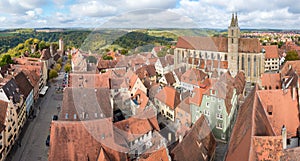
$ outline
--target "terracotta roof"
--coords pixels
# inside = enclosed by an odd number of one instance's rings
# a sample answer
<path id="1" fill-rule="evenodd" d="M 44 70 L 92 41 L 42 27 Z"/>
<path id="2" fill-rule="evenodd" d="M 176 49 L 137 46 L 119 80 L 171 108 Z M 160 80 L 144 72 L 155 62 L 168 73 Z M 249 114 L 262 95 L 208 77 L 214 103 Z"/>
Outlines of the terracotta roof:
<path id="1" fill-rule="evenodd" d="M 235 125 L 232 131 L 231 137 L 236 139 L 231 139 L 229 145 L 228 143 L 228 148 L 225 160 L 229 161 L 242 160 L 254 160 L 254 150 L 250 149 L 254 147 L 252 147 L 253 136 L 274 136 L 275 134 L 272 129 L 262 105 L 259 100 L 256 93 L 258 87 L 255 87 L 247 97 L 242 105 L 239 110 L 236 121 Z"/>
<path id="2" fill-rule="evenodd" d="M 266 113 L 268 112 L 268 107 L 272 107 L 271 111 L 272 113 L 271 115 L 267 115 L 270 123 L 276 135 L 281 135 L 281 130 L 283 125 L 285 125 L 287 129 L 287 136 L 289 137 L 296 136 L 296 132 L 300 122 L 299 123 L 298 112 L 299 114 L 297 98 L 299 98 L 298 97 L 295 90 L 295 100 L 293 100 L 292 95 L 292 89 L 286 89 L 286 91 L 280 90 L 261 90 L 257 92 L 258 97 L 261 102 L 264 109 L 265 109 Z M 284 107 L 289 107 L 287 108 L 282 108 Z"/>
<path id="3" fill-rule="evenodd" d="M 286 75 L 290 69 L 291 68 L 295 70 L 298 75 L 300 75 L 300 60 L 296 60 L 294 61 L 286 61 L 281 70 L 280 71 L 280 72 L 282 75 Z"/>
<path id="4" fill-rule="evenodd" d="M 109 78 L 109 81 L 110 87 L 108 88 L 113 89 L 128 88 L 129 86 L 128 82 L 129 83 L 126 78 Z"/>
<path id="5" fill-rule="evenodd" d="M 149 99 L 147 96 L 142 90 L 138 89 L 134 95 L 133 98 L 139 106 L 139 110 L 144 110 L 146 107 L 148 103 Z"/>
<path id="6" fill-rule="evenodd" d="M 281 77 L 280 73 L 263 73 L 261 76 L 261 86 L 265 88 L 265 90 L 270 88 L 271 86 L 271 89 L 281 89 L 282 85 L 281 87 Z"/>
<path id="7" fill-rule="evenodd" d="M 232 104 L 231 101 L 233 96 L 234 88 L 234 78 L 229 74 L 231 73 L 227 72 L 220 76 L 220 78 L 215 81 L 212 81 L 212 86 L 209 88 L 210 90 L 206 90 L 205 94 L 207 95 L 211 95 L 211 90 L 213 90 L 214 92 L 213 96 L 215 96 L 219 98 L 221 98 L 225 100 L 225 104 L 227 113 L 230 114 L 232 108 Z"/>
<path id="8" fill-rule="evenodd" d="M 245 88 L 246 82 L 246 78 L 244 73 L 242 72 L 238 72 L 234 79 L 234 87 L 235 85 L 237 95 L 238 95 L 242 94 Z"/>
<path id="9" fill-rule="evenodd" d="M 224 52 L 228 52 L 228 38 L 224 37 L 189 37 L 183 36 L 185 37 L 179 37 L 177 43 L 176 47 L 178 48 L 191 49 L 196 50 L 215 51 Z M 260 43 L 258 39 L 250 38 L 240 38 L 239 41 L 239 52 L 255 53 L 259 53 L 261 52 L 261 48 Z"/>
<path id="10" fill-rule="evenodd" d="M 191 161 L 208 160 L 212 159 L 214 156 L 216 146 L 216 142 L 214 137 L 209 126 L 208 125 L 206 120 L 204 116 L 202 115 L 197 121 L 192 128 L 183 139 L 180 143 L 176 145 L 174 149 L 171 152 L 171 156 L 174 161 Z"/>
<path id="11" fill-rule="evenodd" d="M 153 153 L 149 154 L 142 154 L 140 157 L 139 161 L 169 161 L 169 156 L 166 148 L 162 147 L 164 148 L 161 148 L 157 150 L 156 149 Z"/>
<path id="12" fill-rule="evenodd" d="M 100 70 L 104 69 L 115 68 L 115 67 L 119 61 L 117 60 L 105 60 L 101 59 L 98 61 L 98 66 L 96 67 Z"/>
<path id="13" fill-rule="evenodd" d="M 110 160 L 107 155 L 104 151 L 102 147 L 100 147 L 100 151 L 98 156 L 97 161 L 110 161 Z"/>
<path id="14" fill-rule="evenodd" d="M 278 46 L 276 45 L 272 45 L 268 46 L 262 46 L 262 47 L 265 51 L 265 59 L 279 58 Z"/>
<path id="15" fill-rule="evenodd" d="M 202 71 L 198 69 L 196 69 L 192 68 L 194 69 L 190 69 L 185 72 L 181 77 L 181 82 L 189 83 L 190 84 L 194 85 L 201 86 L 201 85 L 206 77 L 207 77 L 207 74 L 206 74 Z"/>
<path id="16" fill-rule="evenodd" d="M 169 73 L 164 74 L 164 76 L 168 85 L 174 85 L 172 84 L 176 83 L 176 81 L 174 77 L 172 72 L 167 72 Z"/>
<path id="17" fill-rule="evenodd" d="M 143 118 L 129 117 L 131 118 L 114 123 L 115 130 L 113 130 L 119 134 L 118 137 L 124 137 L 128 143 L 135 140 L 136 139 L 149 132 L 155 129 L 152 125 L 148 119 Z"/>
<path id="18" fill-rule="evenodd" d="M 70 73 L 69 76 L 69 82 L 68 86 L 71 87 L 76 87 L 93 88 L 98 88 L 102 87 L 105 88 L 109 88 L 109 80 L 110 78 L 114 78 L 116 77 L 114 73 L 110 71 L 107 71 L 109 72 L 98 74 L 93 74 L 81 73 L 83 74 L 75 73 Z"/>
<path id="19" fill-rule="evenodd" d="M 49 60 L 51 57 L 50 49 L 43 49 L 41 53 L 41 55 L 40 59 L 45 60 Z"/>
<path id="20" fill-rule="evenodd" d="M 177 107 L 176 109 L 181 109 L 186 112 L 190 114 L 191 113 L 190 108 L 190 98 L 188 97 L 186 98 L 182 101 L 180 103 Z"/>
<path id="21" fill-rule="evenodd" d="M 8 106 L 8 102 L 7 102 L 0 100 L 0 132 L 2 132 L 5 128 L 5 123 L 7 111 Z"/>
<path id="22" fill-rule="evenodd" d="M 176 106 L 177 107 L 180 102 L 180 94 L 173 88 L 169 86 L 164 87 L 160 92 L 156 94 L 155 98 L 159 100 L 168 106 L 173 110 L 174 110 Z"/>
<path id="23" fill-rule="evenodd" d="M 176 46 L 177 48 L 192 49 L 200 50 L 213 51 L 226 52 L 228 51 L 227 46 L 228 48 L 228 39 L 224 37 L 189 37 L 185 36 L 183 37 L 179 37 Z"/>
<path id="24" fill-rule="evenodd" d="M 152 63 L 152 65 L 145 65 L 138 69 L 137 69 L 135 73 L 136 73 L 141 80 L 147 78 L 147 77 L 151 77 L 156 76 L 156 72 L 155 67 Z"/>
<path id="25" fill-rule="evenodd" d="M 204 88 L 206 89 L 200 88 L 194 88 L 193 93 L 190 99 L 190 103 L 192 103 L 198 106 L 200 106 L 202 102 L 202 97 L 205 91 L 209 89 L 210 88 Z"/>
<path id="26" fill-rule="evenodd" d="M 76 121 L 72 122 L 58 121 L 51 121 L 50 140 L 50 144 L 48 160 L 50 161 L 63 160 L 72 160 L 76 161 L 87 160 L 97 160 L 99 153 L 101 150 L 101 144 L 106 145 L 109 143 L 113 143 L 113 137 L 112 132 L 113 132 L 111 120 L 110 118 L 106 119 L 103 119 L 91 121 L 86 121 L 82 122 Z M 106 152 L 106 148 L 104 151 Z"/>
<path id="27" fill-rule="evenodd" d="M 129 79 L 129 90 L 131 90 L 132 89 L 139 78 L 136 74 L 133 74 Z"/>
<path id="28" fill-rule="evenodd" d="M 252 145 L 253 147 L 253 159 L 258 160 L 280 160 L 280 156 L 281 156 L 283 152 L 282 153 L 283 146 L 282 141 L 282 137 L 281 135 L 279 136 L 254 136 Z"/>
<path id="29" fill-rule="evenodd" d="M 67 121 L 92 120 L 102 118 L 112 117 L 112 110 L 109 93 L 109 89 L 103 88 L 71 88 L 67 87 L 69 88 L 65 88 L 63 95 L 63 99 L 59 120 L 63 120 Z"/>
<path id="30" fill-rule="evenodd" d="M 181 76 L 186 72 L 186 68 L 184 67 L 180 67 L 175 69 L 174 68 L 174 72 L 178 79 L 181 80 Z"/>
<path id="31" fill-rule="evenodd" d="M 261 53 L 261 46 L 259 40 L 260 39 L 252 38 L 240 38 L 239 41 L 239 52 L 252 53 Z"/>
<path id="32" fill-rule="evenodd" d="M 22 71 L 20 72 L 15 76 L 15 80 L 18 86 L 20 91 L 25 97 L 26 99 L 30 93 L 33 89 L 33 87 L 27 78 L 27 77 Z"/>

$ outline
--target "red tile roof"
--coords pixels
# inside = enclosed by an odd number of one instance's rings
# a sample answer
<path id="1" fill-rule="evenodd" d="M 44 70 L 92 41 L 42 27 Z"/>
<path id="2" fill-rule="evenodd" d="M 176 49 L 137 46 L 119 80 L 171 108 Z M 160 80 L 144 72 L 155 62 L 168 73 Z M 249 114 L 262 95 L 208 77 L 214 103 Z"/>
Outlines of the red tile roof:
<path id="1" fill-rule="evenodd" d="M 280 160 L 280 156 L 281 156 L 283 152 L 282 151 L 283 147 L 282 140 L 282 136 L 254 136 L 252 145 L 253 147 L 253 154 L 252 158 L 255 160 Z"/>
<path id="2" fill-rule="evenodd" d="M 268 107 L 272 107 L 272 115 L 267 114 L 270 124 L 271 124 L 274 131 L 276 135 L 281 135 L 281 130 L 283 125 L 285 125 L 287 129 L 287 136 L 289 137 L 296 136 L 296 132 L 299 125 L 300 124 L 298 116 L 299 111 L 298 108 L 298 102 L 297 100 L 298 96 L 295 92 L 295 100 L 293 100 L 292 95 L 292 89 L 287 89 L 286 91 L 280 90 L 261 90 L 257 92 L 258 96 L 259 99 L 262 104 L 263 108 L 265 109 L 266 113 L 268 112 Z"/>
<path id="3" fill-rule="evenodd" d="M 271 45 L 269 46 L 262 46 L 262 47 L 265 51 L 265 59 L 268 59 L 279 58 L 278 46 L 276 45 Z"/>
<path id="4" fill-rule="evenodd" d="M 171 156 L 173 160 L 180 161 L 191 161 L 208 160 L 212 159 L 214 156 L 216 146 L 216 142 L 214 137 L 209 126 L 208 125 L 206 120 L 204 116 L 202 115 L 197 121 L 192 128 L 183 139 L 182 142 L 178 143 L 175 147 L 171 152 Z"/>
<path id="5" fill-rule="evenodd" d="M 196 69 L 192 68 L 194 69 L 190 69 L 185 72 L 181 77 L 181 81 L 187 83 L 198 86 L 202 86 L 201 85 L 206 77 L 207 77 L 207 74 L 206 74 L 202 71 L 198 69 Z"/>
<path id="6" fill-rule="evenodd" d="M 224 159 L 228 161 L 245 160 L 254 160 L 253 155 L 254 151 L 251 149 L 252 143 L 252 136 L 273 136 L 275 135 L 269 122 L 261 103 L 258 98 L 256 92 L 257 88 L 256 86 L 248 96 L 240 108 L 237 117 L 235 125 L 232 131 L 231 137 L 234 138 L 229 141 L 227 153 Z"/>
<path id="7" fill-rule="evenodd" d="M 156 94 L 155 98 L 159 100 L 168 106 L 173 110 L 174 110 L 176 106 L 177 107 L 180 102 L 180 95 L 173 87 L 167 86 L 163 88 L 160 92 Z"/>
<path id="8" fill-rule="evenodd" d="M 63 160 L 97 160 L 99 153 L 101 150 L 101 144 L 106 145 L 113 142 L 112 127 L 111 119 L 102 119 L 98 120 L 81 122 L 76 121 L 72 122 L 56 121 L 51 122 L 50 139 L 50 144 L 48 160 L 50 161 Z"/>
<path id="9" fill-rule="evenodd" d="M 270 88 L 271 86 L 271 89 L 281 89 L 281 77 L 280 73 L 265 73 L 261 75 L 261 86 L 265 88 L 265 90 Z"/>
<path id="10" fill-rule="evenodd" d="M 228 43 L 228 39 L 224 37 L 192 37 L 182 36 L 184 37 L 179 37 L 176 46 L 177 48 L 192 49 L 201 50 L 212 51 L 227 52 Z"/>
<path id="11" fill-rule="evenodd" d="M 145 154 L 141 155 L 139 161 L 169 161 L 169 156 L 167 151 L 166 148 L 162 147 L 164 148 L 161 148 L 157 150 L 156 149 L 153 153 L 149 154 Z"/>

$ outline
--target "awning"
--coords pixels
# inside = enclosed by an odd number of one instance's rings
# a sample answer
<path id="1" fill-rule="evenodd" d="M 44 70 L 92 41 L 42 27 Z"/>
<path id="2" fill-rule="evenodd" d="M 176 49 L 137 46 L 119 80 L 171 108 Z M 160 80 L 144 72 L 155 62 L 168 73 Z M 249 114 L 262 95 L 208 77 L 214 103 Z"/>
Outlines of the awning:
<path id="1" fill-rule="evenodd" d="M 44 95 L 45 95 L 48 89 L 48 86 L 44 86 L 40 92 L 39 94 Z"/>

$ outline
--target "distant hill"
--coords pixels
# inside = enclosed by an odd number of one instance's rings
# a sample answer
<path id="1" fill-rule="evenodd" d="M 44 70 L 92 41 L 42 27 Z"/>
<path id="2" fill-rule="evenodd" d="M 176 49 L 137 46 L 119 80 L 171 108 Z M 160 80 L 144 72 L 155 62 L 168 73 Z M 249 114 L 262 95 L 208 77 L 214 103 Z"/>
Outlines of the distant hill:
<path id="1" fill-rule="evenodd" d="M 146 33 L 140 32 L 138 32 L 134 31 L 136 32 L 131 32 L 124 35 L 113 41 L 112 45 L 118 45 L 123 48 L 128 49 L 134 49 L 138 47 L 147 45 L 151 44 L 155 45 L 169 45 L 172 43 L 170 42 L 175 40 L 172 38 L 167 38 L 163 36 L 161 37 L 152 36 Z"/>

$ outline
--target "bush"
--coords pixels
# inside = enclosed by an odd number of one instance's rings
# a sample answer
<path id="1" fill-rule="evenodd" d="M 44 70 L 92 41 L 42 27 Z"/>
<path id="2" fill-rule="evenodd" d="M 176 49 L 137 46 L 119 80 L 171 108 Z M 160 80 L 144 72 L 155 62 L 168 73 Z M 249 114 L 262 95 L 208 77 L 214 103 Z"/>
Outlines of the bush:
<path id="1" fill-rule="evenodd" d="M 67 63 L 64 67 L 65 72 L 67 72 L 67 73 L 71 71 L 71 64 Z"/>
<path id="2" fill-rule="evenodd" d="M 60 64 L 56 64 L 54 69 L 58 72 L 61 70 L 61 65 Z"/>
<path id="3" fill-rule="evenodd" d="M 52 79 L 57 77 L 58 75 L 57 71 L 53 69 L 51 69 L 49 73 L 49 79 Z"/>

